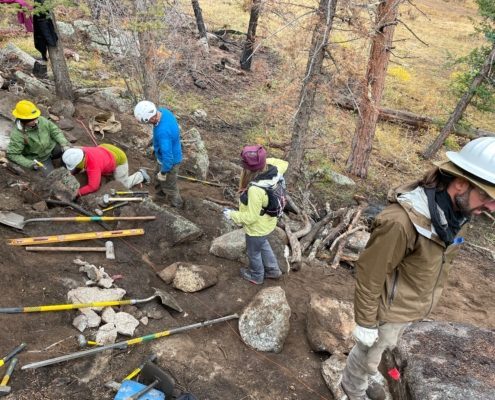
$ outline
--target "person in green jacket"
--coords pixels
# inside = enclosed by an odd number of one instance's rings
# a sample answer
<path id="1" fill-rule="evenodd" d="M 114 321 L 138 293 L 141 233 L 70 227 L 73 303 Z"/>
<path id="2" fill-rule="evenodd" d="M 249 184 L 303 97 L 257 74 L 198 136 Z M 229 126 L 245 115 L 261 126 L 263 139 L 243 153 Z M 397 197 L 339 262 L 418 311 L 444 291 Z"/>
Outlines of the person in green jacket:
<path id="1" fill-rule="evenodd" d="M 243 169 L 240 180 L 239 191 L 240 195 L 239 210 L 225 209 L 224 216 L 239 225 L 243 226 L 246 237 L 246 244 L 249 261 L 249 269 L 242 268 L 240 272 L 243 278 L 254 284 L 262 284 L 265 278 L 278 279 L 282 274 L 275 256 L 268 240 L 268 236 L 275 228 L 277 224 L 277 216 L 272 216 L 274 210 L 269 210 L 269 197 L 266 189 L 272 189 L 277 185 L 284 185 L 283 176 L 288 167 L 288 161 L 272 158 L 267 158 L 266 150 L 261 146 L 245 146 L 241 154 Z"/>
<path id="2" fill-rule="evenodd" d="M 409 324 L 426 319 L 439 301 L 455 256 L 464 243 L 465 226 L 472 215 L 495 212 L 495 138 L 486 137 L 471 141 L 458 152 L 447 151 L 448 161 L 439 163 L 420 180 L 392 191 L 389 196 L 390 204 L 375 218 L 370 238 L 365 249 L 356 263 L 356 285 L 354 303 L 354 310 L 356 326 L 353 332 L 356 344 L 349 354 L 342 377 L 342 388 L 349 400 L 383 399 L 385 395 L 383 387 L 375 383 L 368 387 L 369 382 L 384 382 L 377 369 L 385 350 L 395 347 L 403 331 Z M 444 398 L 439 391 L 438 398 Z M 341 394 L 333 393 L 336 398 Z"/>
<path id="3" fill-rule="evenodd" d="M 60 129 L 52 122 L 41 116 L 41 112 L 36 105 L 26 100 L 22 100 L 17 103 L 15 109 L 11 112 L 16 119 L 15 126 L 10 135 L 10 140 L 7 150 L 7 158 L 13 162 L 23 167 L 41 171 L 46 175 L 54 169 L 52 159 L 60 159 L 64 151 L 70 148 L 70 144 Z"/>

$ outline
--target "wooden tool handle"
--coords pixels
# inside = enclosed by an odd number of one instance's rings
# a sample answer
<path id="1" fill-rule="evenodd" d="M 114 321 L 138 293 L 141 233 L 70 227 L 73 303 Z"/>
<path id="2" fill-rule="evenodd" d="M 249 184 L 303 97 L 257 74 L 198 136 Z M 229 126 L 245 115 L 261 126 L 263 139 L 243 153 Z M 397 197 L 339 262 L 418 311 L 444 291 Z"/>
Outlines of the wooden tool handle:
<path id="1" fill-rule="evenodd" d="M 24 248 L 28 251 L 42 251 L 40 252 L 47 251 L 55 251 L 66 252 L 79 251 L 83 252 L 88 251 L 88 252 L 93 251 L 97 251 L 102 252 L 106 251 L 106 247 L 66 247 L 46 246 L 28 246 Z"/>

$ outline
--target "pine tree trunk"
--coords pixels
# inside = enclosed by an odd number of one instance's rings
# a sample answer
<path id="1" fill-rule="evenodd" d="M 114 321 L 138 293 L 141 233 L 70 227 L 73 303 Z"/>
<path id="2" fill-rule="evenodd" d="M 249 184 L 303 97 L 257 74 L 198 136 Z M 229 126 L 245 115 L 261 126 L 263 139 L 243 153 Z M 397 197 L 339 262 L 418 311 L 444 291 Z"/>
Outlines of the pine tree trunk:
<path id="1" fill-rule="evenodd" d="M 74 99 L 74 94 L 63 50 L 63 46 L 56 23 L 55 17 L 52 11 L 50 14 L 56 32 L 58 37 L 57 45 L 55 47 L 49 46 L 48 47 L 49 58 L 53 74 L 56 93 L 57 97 L 61 99 L 72 100 Z"/>
<path id="2" fill-rule="evenodd" d="M 261 0 L 253 0 L 251 8 L 250 18 L 249 22 L 247 35 L 240 61 L 241 69 L 248 71 L 252 68 L 251 67 L 253 56 L 254 48 L 256 40 L 256 33 L 257 25 L 261 8 Z"/>
<path id="3" fill-rule="evenodd" d="M 288 159 L 291 166 L 288 176 L 289 183 L 294 184 L 302 172 L 302 167 L 305 150 L 305 140 L 309 126 L 309 122 L 314 105 L 315 96 L 321 75 L 321 71 L 335 12 L 337 0 L 320 0 L 319 7 L 317 13 L 318 18 L 313 31 L 312 40 L 307 65 L 306 72 L 299 95 L 298 106 L 293 125 L 292 132 L 291 147 L 289 153 Z"/>
<path id="4" fill-rule="evenodd" d="M 360 105 L 360 113 L 357 123 L 356 131 L 353 139 L 351 153 L 347 161 L 347 168 L 350 173 L 359 177 L 366 178 L 374 135 L 379 113 L 379 107 L 381 102 L 389 58 L 389 51 L 391 47 L 395 28 L 397 21 L 398 8 L 401 0 L 385 0 L 378 6 L 376 19 L 375 32 L 372 40 L 372 44 Z"/>
<path id="5" fill-rule="evenodd" d="M 198 29 L 200 37 L 203 38 L 206 44 L 208 43 L 207 38 L 207 33 L 202 14 L 202 11 L 199 4 L 199 0 L 190 0 L 192 1 L 192 5 L 194 12 Z"/>
<path id="6" fill-rule="evenodd" d="M 462 117 L 466 109 L 476 92 L 476 91 L 485 78 L 486 79 L 491 69 L 495 64 L 495 42 L 479 73 L 474 78 L 468 90 L 459 101 L 454 111 L 440 133 L 431 145 L 426 150 L 423 154 L 424 159 L 430 159 L 436 154 L 447 138 L 453 131 L 456 125 Z"/>

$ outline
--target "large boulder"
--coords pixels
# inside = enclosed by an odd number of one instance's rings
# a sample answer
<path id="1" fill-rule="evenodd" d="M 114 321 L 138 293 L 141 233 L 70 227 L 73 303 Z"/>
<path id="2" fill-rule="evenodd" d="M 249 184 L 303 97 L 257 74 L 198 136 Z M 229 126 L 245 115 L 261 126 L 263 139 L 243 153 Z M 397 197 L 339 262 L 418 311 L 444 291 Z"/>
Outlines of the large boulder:
<path id="1" fill-rule="evenodd" d="M 10 65 L 20 67 L 26 71 L 32 71 L 34 64 L 36 60 L 30 55 L 22 50 L 14 44 L 9 42 L 6 46 L 0 49 L 0 65 L 5 66 L 3 67 Z"/>
<path id="2" fill-rule="evenodd" d="M 52 198 L 64 201 L 71 201 L 75 199 L 80 185 L 76 177 L 71 174 L 66 168 L 57 168 L 50 173 L 42 183 L 36 185 L 38 193 L 42 194 L 44 198 Z"/>
<path id="3" fill-rule="evenodd" d="M 239 330 L 242 340 L 251 347 L 259 351 L 274 352 L 278 353 L 282 350 L 284 342 L 289 332 L 291 310 L 287 301 L 284 290 L 279 286 L 262 289 L 244 310 L 239 319 Z"/>
<path id="4" fill-rule="evenodd" d="M 148 199 L 136 208 L 137 213 L 143 215 L 156 215 L 156 220 L 147 222 L 146 227 L 147 234 L 153 237 L 159 247 L 168 247 L 172 245 L 194 241 L 202 235 L 203 231 L 195 224 L 189 220 L 183 217 L 172 209 L 167 207 L 162 207 Z"/>
<path id="5" fill-rule="evenodd" d="M 401 381 L 409 395 L 408 400 L 462 400 L 466 399 L 475 400 L 493 399 L 495 391 L 495 330 L 477 328 L 472 325 L 442 322 L 423 322 L 414 324 L 406 330 L 394 353 L 396 361 L 402 372 L 402 377 Z"/>
<path id="6" fill-rule="evenodd" d="M 91 21 L 81 19 L 73 21 L 73 25 L 78 35 L 78 36 L 85 37 L 89 40 L 89 45 L 94 49 L 103 53 L 110 53 L 119 56 L 136 56 L 135 46 L 129 45 L 136 42 L 135 41 L 130 32 L 125 31 L 108 27 L 101 29 Z"/>
<path id="7" fill-rule="evenodd" d="M 122 113 L 129 112 L 132 108 L 132 100 L 126 96 L 126 93 L 124 89 L 116 87 L 108 87 L 93 92 L 79 98 L 78 101 L 87 104 L 94 105 L 96 108 L 109 111 L 116 111 Z"/>
<path id="8" fill-rule="evenodd" d="M 209 166 L 209 160 L 207 150 L 199 132 L 195 127 L 182 133 L 183 153 L 183 160 L 181 164 L 181 170 L 185 170 L 189 174 L 199 179 L 206 180 Z"/>
<path id="9" fill-rule="evenodd" d="M 353 345 L 352 332 L 354 325 L 354 318 L 353 307 L 352 303 L 340 301 L 330 297 L 323 297 L 314 293 L 311 295 L 307 317 L 307 335 L 311 348 L 317 352 L 326 352 L 332 354 L 336 352 L 349 352 Z"/>
<path id="10" fill-rule="evenodd" d="M 16 71 L 15 76 L 18 80 L 22 82 L 26 93 L 34 97 L 39 98 L 46 100 L 50 102 L 55 101 L 56 97 L 53 91 L 53 88 L 49 86 L 37 79 L 21 71 Z"/>
<path id="11" fill-rule="evenodd" d="M 215 267 L 204 265 L 198 265 L 187 263 L 181 263 L 177 268 L 173 281 L 173 285 L 175 288 L 185 292 L 196 292 L 214 285 L 218 282 L 218 273 Z"/>
<path id="12" fill-rule="evenodd" d="M 210 248 L 210 253 L 219 257 L 241 262 L 243 263 L 247 263 L 245 234 L 243 229 L 237 229 L 214 239 Z M 277 259 L 280 268 L 285 274 L 287 271 L 287 263 L 284 254 L 284 250 L 287 243 L 287 238 L 284 231 L 277 227 L 269 236 L 268 239 Z"/>
<path id="13" fill-rule="evenodd" d="M 64 22 L 60 21 L 57 21 L 57 26 L 59 34 L 61 35 L 63 39 L 74 39 L 75 35 L 75 30 L 73 26 L 69 23 Z"/>
<path id="14" fill-rule="evenodd" d="M 70 118 L 74 115 L 75 111 L 75 107 L 73 103 L 69 100 L 61 99 L 63 100 L 58 100 L 53 103 L 50 108 L 50 113 L 60 117 L 61 116 L 65 118 Z"/>

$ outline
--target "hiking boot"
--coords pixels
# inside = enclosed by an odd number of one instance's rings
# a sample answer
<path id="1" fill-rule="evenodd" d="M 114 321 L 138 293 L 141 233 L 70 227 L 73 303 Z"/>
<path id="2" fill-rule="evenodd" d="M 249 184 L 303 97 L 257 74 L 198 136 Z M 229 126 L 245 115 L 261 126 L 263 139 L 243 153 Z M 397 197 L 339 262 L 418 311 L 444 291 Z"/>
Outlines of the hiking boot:
<path id="1" fill-rule="evenodd" d="M 245 268 L 241 268 L 240 271 L 241 277 L 253 284 L 258 285 L 264 284 L 263 283 L 263 279 L 259 280 L 258 280 L 254 278 L 249 270 Z"/>
<path id="2" fill-rule="evenodd" d="M 264 277 L 266 279 L 272 279 L 277 280 L 282 276 L 282 272 L 279 270 L 280 271 L 275 271 L 265 272 Z"/>
<path id="3" fill-rule="evenodd" d="M 372 381 L 373 382 L 370 382 L 367 390 L 366 391 L 367 397 L 371 400 L 384 400 L 386 399 L 386 395 L 385 391 L 383 387 L 380 383 Z"/>
<path id="4" fill-rule="evenodd" d="M 340 386 L 342 390 L 345 394 L 347 396 L 348 400 L 368 400 L 368 398 L 366 394 L 356 396 L 350 395 L 348 393 L 345 388 L 343 384 L 341 382 Z"/>
<path id="5" fill-rule="evenodd" d="M 151 179 L 149 175 L 144 168 L 142 168 L 138 170 L 141 174 L 143 176 L 144 182 L 145 184 L 149 184 L 151 181 Z"/>

